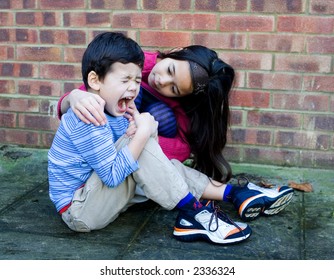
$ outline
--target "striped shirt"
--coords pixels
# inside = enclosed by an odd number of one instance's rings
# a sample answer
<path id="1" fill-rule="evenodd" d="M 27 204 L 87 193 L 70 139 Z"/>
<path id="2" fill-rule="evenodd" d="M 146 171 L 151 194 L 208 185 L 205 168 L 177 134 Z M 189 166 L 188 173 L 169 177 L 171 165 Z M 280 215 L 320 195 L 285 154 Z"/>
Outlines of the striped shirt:
<path id="1" fill-rule="evenodd" d="M 111 188 L 116 187 L 125 180 L 125 178 L 138 169 L 138 162 L 134 160 L 127 146 L 123 147 L 120 151 L 116 150 L 115 143 L 126 131 L 128 127 L 128 120 L 123 117 L 114 117 L 107 115 L 108 124 L 101 126 L 95 126 L 92 124 L 85 124 L 69 109 L 67 113 L 62 116 L 61 122 L 48 154 L 49 195 L 58 212 L 71 202 L 75 191 L 83 185 L 84 185 L 94 170 L 104 183 Z"/>

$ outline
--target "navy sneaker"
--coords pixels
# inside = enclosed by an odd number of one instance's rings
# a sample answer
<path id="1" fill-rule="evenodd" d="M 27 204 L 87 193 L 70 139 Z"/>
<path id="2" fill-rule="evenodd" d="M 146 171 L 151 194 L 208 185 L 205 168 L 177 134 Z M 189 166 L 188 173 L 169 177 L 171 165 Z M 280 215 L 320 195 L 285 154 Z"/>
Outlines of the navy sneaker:
<path id="1" fill-rule="evenodd" d="M 177 239 L 183 241 L 193 241 L 203 239 L 216 244 L 229 244 L 241 242 L 249 238 L 252 232 L 250 227 L 246 223 L 233 222 L 225 213 L 220 210 L 218 206 L 214 206 L 214 202 L 209 202 L 207 205 L 197 209 L 189 210 L 180 210 L 174 228 L 173 236 Z"/>
<path id="2" fill-rule="evenodd" d="M 277 214 L 283 210 L 291 201 L 293 196 L 294 190 L 288 186 L 284 186 L 275 188 L 263 188 L 256 185 L 252 183 L 248 183 L 246 186 L 236 189 L 233 194 L 232 201 L 240 216 L 242 220 L 247 221 L 253 220 L 260 215 L 269 216 Z"/>

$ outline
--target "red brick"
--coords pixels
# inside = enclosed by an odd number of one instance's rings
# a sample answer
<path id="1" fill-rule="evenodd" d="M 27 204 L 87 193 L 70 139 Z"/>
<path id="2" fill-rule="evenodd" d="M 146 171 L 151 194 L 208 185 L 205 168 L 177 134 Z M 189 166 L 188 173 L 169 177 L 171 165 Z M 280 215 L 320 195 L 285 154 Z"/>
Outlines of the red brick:
<path id="1" fill-rule="evenodd" d="M 58 12 L 44 12 L 42 13 L 43 19 L 43 26 L 61 26 L 61 24 L 62 14 Z"/>
<path id="2" fill-rule="evenodd" d="M 15 41 L 19 42 L 23 42 L 27 43 L 36 44 L 38 41 L 38 35 L 37 30 L 29 29 L 16 29 L 15 32 L 16 39 Z"/>
<path id="3" fill-rule="evenodd" d="M 191 8 L 191 0 L 171 0 L 167 1 L 163 0 L 143 0 L 143 9 L 145 10 L 170 11 L 189 11 Z"/>
<path id="4" fill-rule="evenodd" d="M 273 108 L 279 109 L 292 110 L 298 110 L 319 111 L 328 111 L 329 97 L 324 95 L 319 95 L 293 94 L 286 94 L 275 93 L 273 96 Z"/>
<path id="5" fill-rule="evenodd" d="M 66 10 L 71 9 L 81 9 L 86 7 L 85 5 L 86 1 L 78 0 L 70 0 L 72 1 L 64 0 L 56 0 L 58 1 L 50 0 L 40 0 L 40 8 L 43 9 L 62 9 Z"/>
<path id="6" fill-rule="evenodd" d="M 10 93 L 15 93 L 15 84 L 14 80 L 0 80 L 0 93 L 7 93 L 12 94 Z"/>
<path id="7" fill-rule="evenodd" d="M 237 71 L 241 69 L 244 70 L 271 70 L 272 68 L 272 54 L 265 54 L 245 53 L 227 53 L 224 55 L 229 62 Z"/>
<path id="8" fill-rule="evenodd" d="M 14 113 L 0 112 L 0 127 L 10 127 L 14 128 L 16 125 L 16 114 Z M 1 98 L 0 100 L 0 107 L 1 105 Z"/>
<path id="9" fill-rule="evenodd" d="M 274 31 L 274 16 L 258 16 L 256 15 L 252 16 L 248 16 L 242 15 L 244 16 L 226 15 L 222 15 L 220 18 L 220 31 L 237 31 L 242 32 L 242 31 L 246 32 L 250 31 L 255 32 L 269 32 Z"/>
<path id="10" fill-rule="evenodd" d="M 43 13 L 41 12 L 17 12 L 16 15 L 16 24 L 20 26 L 22 25 L 25 26 L 43 26 L 44 24 Z"/>
<path id="11" fill-rule="evenodd" d="M 275 0 L 252 0 L 251 3 L 251 12 L 278 13 L 276 14 L 285 13 L 300 13 L 304 12 L 305 8 L 304 6 L 303 8 L 303 2 L 305 1 L 299 0 L 283 0 L 279 1 Z"/>
<path id="12" fill-rule="evenodd" d="M 270 94 L 269 92 L 257 91 L 250 91 L 236 90 L 232 90 L 230 96 L 230 106 L 247 107 L 264 108 L 268 108 L 270 105 Z"/>
<path id="13" fill-rule="evenodd" d="M 300 53 L 304 51 L 305 37 L 302 35 L 292 35 L 270 34 L 249 34 L 249 42 L 251 50 L 274 51 L 285 52 L 296 52 Z"/>
<path id="14" fill-rule="evenodd" d="M 230 138 L 231 136 L 231 143 L 247 144 L 252 145 L 269 145 L 271 142 L 271 132 L 269 131 L 265 131 L 257 129 L 248 129 L 232 128 Z"/>
<path id="15" fill-rule="evenodd" d="M 60 90 L 61 87 L 59 82 L 51 81 L 46 81 L 26 80 L 21 80 L 19 81 L 18 82 L 18 93 L 23 94 L 30 95 L 51 96 L 59 96 Z"/>
<path id="16" fill-rule="evenodd" d="M 19 127 L 40 130 L 47 130 L 51 131 L 57 129 L 59 125 L 59 122 L 57 118 L 43 115 L 37 115 L 19 114 Z"/>
<path id="17" fill-rule="evenodd" d="M 306 132 L 286 131 L 276 131 L 275 134 L 275 145 L 280 146 L 293 148 L 314 149 L 321 149 L 326 150 L 329 148 L 330 138 L 328 135 L 320 135 L 317 133 L 310 131 Z"/>
<path id="18" fill-rule="evenodd" d="M 17 47 L 17 56 L 19 60 L 32 61 L 60 61 L 61 59 L 61 52 L 60 48 L 56 47 Z"/>
<path id="19" fill-rule="evenodd" d="M 19 63 L 14 63 L 16 64 L 10 63 L 2 63 L 4 64 L 0 64 L 0 74 L 5 77 L 5 76 L 10 77 L 26 77 L 37 78 L 38 76 L 38 66 L 37 64 Z"/>
<path id="20" fill-rule="evenodd" d="M 329 54 L 334 54 L 334 37 L 308 37 L 306 43 L 307 41 L 307 52 L 310 53 Z"/>
<path id="21" fill-rule="evenodd" d="M 7 77 L 15 75 L 14 74 L 14 64 L 10 63 L 3 63 L 1 64 L 0 65 L 1 72 L 1 76 Z"/>
<path id="22" fill-rule="evenodd" d="M 246 34 L 240 34 L 218 33 L 211 33 L 205 32 L 207 33 L 198 33 L 194 34 L 194 44 L 204 45 L 205 46 L 209 48 L 218 49 L 238 49 L 242 50 L 246 49 L 246 47 L 247 39 Z"/>
<path id="23" fill-rule="evenodd" d="M 125 0 L 127 1 L 121 0 L 91 0 L 91 7 L 94 9 L 104 9 L 121 10 L 119 9 L 126 10 L 136 10 L 137 8 L 137 0 Z"/>
<path id="24" fill-rule="evenodd" d="M 245 86 L 246 77 L 244 76 L 246 75 L 245 72 L 239 71 L 238 70 L 235 74 L 235 78 L 233 86 L 235 88 L 244 88 Z M 225 61 L 225 60 L 226 59 L 222 58 L 226 63 L 229 63 L 229 61 Z"/>
<path id="25" fill-rule="evenodd" d="M 14 57 L 14 48 L 12 46 L 4 45 L 0 45 L 0 60 L 12 60 Z"/>
<path id="26" fill-rule="evenodd" d="M 333 132 L 334 130 L 334 115 L 316 115 L 310 116 L 308 115 L 304 117 L 304 128 L 305 130 L 314 131 L 326 131 Z"/>
<path id="27" fill-rule="evenodd" d="M 304 88 L 306 91 L 321 92 L 329 92 L 333 93 L 334 91 L 333 75 L 327 76 L 315 76 L 311 75 L 313 76 L 305 76 L 304 79 Z"/>
<path id="28" fill-rule="evenodd" d="M 86 13 L 85 17 L 86 19 L 86 24 L 90 26 L 99 26 L 99 27 L 103 26 L 107 27 L 111 26 L 111 22 L 110 13 L 99 12 L 93 13 L 93 12 L 91 13 Z"/>
<path id="29" fill-rule="evenodd" d="M 71 13 L 64 13 L 63 17 L 64 19 L 64 26 L 73 28 L 78 27 L 86 26 L 87 27 L 91 27 L 95 26 L 102 27 L 111 27 L 111 13 L 109 12 L 99 12 L 93 13 L 73 12 Z"/>
<path id="30" fill-rule="evenodd" d="M 12 130 L 7 129 L 5 130 L 0 130 L 0 139 L 2 143 L 14 144 L 15 145 L 34 146 L 38 146 L 39 142 L 39 133 L 37 132 L 28 131 L 24 130 L 16 130 L 18 129 Z"/>
<path id="31" fill-rule="evenodd" d="M 310 13 L 312 14 L 327 15 L 325 14 L 332 15 L 333 15 L 334 7 L 334 3 L 333 1 L 323 0 L 310 0 L 310 5 L 309 3 L 310 9 Z"/>
<path id="32" fill-rule="evenodd" d="M 278 128 L 280 127 L 285 128 L 300 128 L 301 126 L 301 117 L 299 114 L 289 113 L 264 112 L 251 111 L 248 112 L 247 121 L 247 126 L 273 127 Z"/>
<path id="33" fill-rule="evenodd" d="M 278 16 L 277 32 L 289 32 L 308 33 L 325 34 L 329 34 L 333 33 L 334 29 L 334 18 L 318 17 L 313 17 L 307 16 L 309 17 L 299 16 Z"/>
<path id="34" fill-rule="evenodd" d="M 69 30 L 68 33 L 68 43 L 71 45 L 85 45 L 86 43 L 86 31 L 78 30 Z"/>
<path id="35" fill-rule="evenodd" d="M 0 3 L 0 9 L 23 9 L 21 8 L 28 9 L 33 9 L 37 7 L 36 5 L 36 1 L 34 0 L 1 0 Z"/>
<path id="36" fill-rule="evenodd" d="M 69 44 L 69 35 L 67 30 L 40 30 L 40 40 L 42 44 L 58 44 L 56 45 L 65 44 Z"/>
<path id="37" fill-rule="evenodd" d="M 138 13 L 114 13 L 112 19 L 112 24 L 113 28 L 147 28 L 160 29 L 163 27 L 162 20 L 162 15 L 160 14 Z"/>
<path id="38" fill-rule="evenodd" d="M 227 0 L 195 0 L 195 9 L 201 11 L 223 12 L 243 12 L 247 11 L 247 0 L 237 0 L 233 1 Z"/>
<path id="39" fill-rule="evenodd" d="M 4 42 L 8 43 L 7 42 L 11 41 L 10 36 L 10 30 L 8 29 L 0 29 L 0 42 Z"/>
<path id="40" fill-rule="evenodd" d="M 4 0 L 0 1 L 0 9 L 10 9 L 11 7 L 11 0 Z"/>
<path id="41" fill-rule="evenodd" d="M 0 26 L 13 26 L 14 24 L 14 13 L 10 12 L 0 12 Z M 1 5 L 0 7 L 1 9 Z"/>
<path id="42" fill-rule="evenodd" d="M 41 136 L 41 147 L 50 148 L 52 144 L 55 134 L 56 133 L 42 133 Z"/>
<path id="43" fill-rule="evenodd" d="M 81 66 L 68 65 L 64 65 L 60 64 L 58 65 L 41 65 L 41 71 L 40 78 L 44 79 L 42 78 L 57 80 L 67 80 L 76 79 L 78 80 L 82 78 L 81 75 Z"/>
<path id="44" fill-rule="evenodd" d="M 302 77 L 299 75 L 279 74 L 275 73 L 269 74 L 253 73 L 249 73 L 248 76 L 248 85 L 246 85 L 250 88 L 266 89 L 289 90 L 300 90 L 302 87 Z"/>
<path id="45" fill-rule="evenodd" d="M 48 114 L 46 115 L 50 116 L 54 118 L 57 118 L 57 108 L 58 100 L 42 100 L 40 106 L 40 112 L 43 114 Z"/>
<path id="46" fill-rule="evenodd" d="M 84 52 L 86 48 L 64 48 L 64 62 L 69 62 L 74 63 L 72 62 L 81 63 L 82 57 Z"/>
<path id="47" fill-rule="evenodd" d="M 334 153 L 330 153 L 327 151 L 309 151 L 305 152 L 301 151 L 300 155 L 301 157 L 301 164 L 306 167 L 323 168 L 333 170 L 334 160 Z"/>
<path id="48" fill-rule="evenodd" d="M 231 121 L 231 125 L 233 126 L 237 125 L 241 125 L 243 121 L 243 111 L 239 110 L 237 110 L 231 109 L 231 116 L 230 114 Z"/>
<path id="49" fill-rule="evenodd" d="M 308 72 L 325 73 L 329 73 L 331 70 L 331 57 L 327 56 L 318 56 L 312 55 L 314 56 L 300 55 L 288 55 L 284 54 L 280 55 L 276 55 L 275 70 L 281 71 L 294 72 Z"/>
<path id="50" fill-rule="evenodd" d="M 169 47 L 173 48 L 176 46 L 182 46 L 180 47 L 191 45 L 191 34 L 188 32 L 172 32 L 150 31 L 140 31 L 140 38 L 139 43 L 142 47 L 146 46 L 157 47 L 161 48 L 162 47 Z"/>
<path id="51" fill-rule="evenodd" d="M 165 15 L 165 23 L 166 29 L 171 29 L 180 30 L 184 29 L 193 30 L 217 30 L 217 19 L 216 15 L 212 14 L 169 14 Z"/>
<path id="52" fill-rule="evenodd" d="M 229 143 L 228 143 L 226 147 L 224 149 L 223 153 L 226 159 L 230 162 L 240 162 L 243 160 L 242 151 L 243 153 L 243 148 L 238 146 L 234 147 Z"/>
<path id="53" fill-rule="evenodd" d="M 0 98 L 0 110 L 10 112 L 38 112 L 39 110 L 39 104 L 37 100 L 28 99 L 16 98 L 15 99 L 9 98 Z"/>
<path id="54" fill-rule="evenodd" d="M 248 162 L 260 164 L 278 165 L 289 166 L 298 166 L 299 162 L 299 151 L 294 150 L 288 150 L 280 148 L 279 149 L 271 148 L 265 148 L 262 147 L 258 148 L 244 148 L 244 156 L 243 161 Z"/>
<path id="55" fill-rule="evenodd" d="M 72 83 L 68 82 L 64 82 L 64 88 L 63 92 L 60 92 L 59 96 L 61 96 L 65 93 L 72 91 L 72 90 L 80 87 L 83 83 L 84 82 Z"/>

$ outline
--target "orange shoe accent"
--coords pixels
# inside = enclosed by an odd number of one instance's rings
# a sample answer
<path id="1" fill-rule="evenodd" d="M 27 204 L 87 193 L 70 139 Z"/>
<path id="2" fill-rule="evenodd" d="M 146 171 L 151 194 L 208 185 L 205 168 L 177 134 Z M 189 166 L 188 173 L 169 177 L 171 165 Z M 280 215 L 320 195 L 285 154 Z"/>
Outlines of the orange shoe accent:
<path id="1" fill-rule="evenodd" d="M 240 217 L 241 215 L 242 209 L 245 204 L 248 204 L 246 203 L 254 197 L 255 196 L 251 197 L 246 200 L 240 205 L 239 210 L 239 212 L 238 210 Z"/>
<path id="2" fill-rule="evenodd" d="M 189 230 L 189 232 L 194 230 L 192 229 L 183 229 L 175 227 L 174 226 L 174 230 L 178 232 L 188 232 Z"/>
<path id="3" fill-rule="evenodd" d="M 233 234 L 241 232 L 238 228 L 236 228 L 232 230 L 225 236 L 224 240 L 225 239 L 229 236 L 233 235 Z M 244 230 L 244 228 L 240 228 L 243 230 Z"/>

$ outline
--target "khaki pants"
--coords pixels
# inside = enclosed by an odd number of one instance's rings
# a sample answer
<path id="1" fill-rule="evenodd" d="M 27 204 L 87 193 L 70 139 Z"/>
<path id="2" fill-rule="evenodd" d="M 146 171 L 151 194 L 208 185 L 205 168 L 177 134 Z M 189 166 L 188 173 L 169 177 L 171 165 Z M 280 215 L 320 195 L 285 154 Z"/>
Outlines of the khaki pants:
<path id="1" fill-rule="evenodd" d="M 168 210 L 173 209 L 190 191 L 198 200 L 202 195 L 204 190 L 209 183 L 209 178 L 205 175 L 193 169 L 188 167 L 176 160 L 170 161 L 163 153 L 159 145 L 155 139 L 150 138 L 140 156 L 138 160 L 139 164 L 139 169 L 125 179 L 125 181 L 115 188 L 111 188 L 103 184 L 95 172 L 90 177 L 83 188 L 78 189 L 74 194 L 71 206 L 62 215 L 62 219 L 72 230 L 80 232 L 86 232 L 103 228 L 116 219 L 118 215 L 132 205 L 135 194 L 136 187 L 141 188 L 147 198 L 152 200 Z M 124 136 L 119 139 L 116 144 L 116 149 L 120 149 L 129 142 L 128 138 Z"/>

